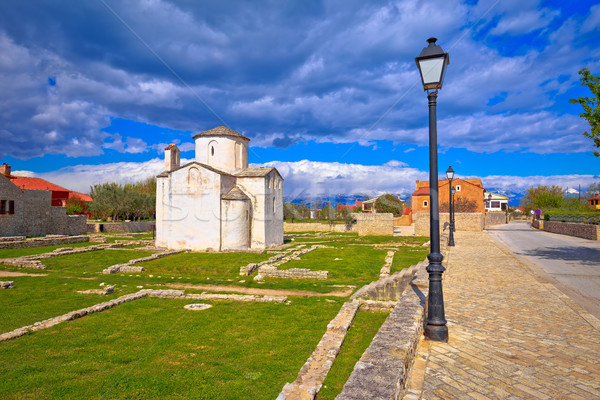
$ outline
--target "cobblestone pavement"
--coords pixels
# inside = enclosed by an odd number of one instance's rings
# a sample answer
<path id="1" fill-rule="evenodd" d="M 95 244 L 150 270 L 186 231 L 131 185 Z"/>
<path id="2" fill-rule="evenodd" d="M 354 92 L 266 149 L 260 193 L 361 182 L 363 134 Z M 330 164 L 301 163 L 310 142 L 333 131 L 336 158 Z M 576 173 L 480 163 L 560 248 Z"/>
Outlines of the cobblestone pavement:
<path id="1" fill-rule="evenodd" d="M 448 268 L 444 278 L 444 293 L 449 332 L 449 343 L 421 341 L 405 400 L 424 399 L 600 399 L 600 322 L 552 285 L 533 275 L 528 268 L 495 242 L 484 232 L 456 232 L 456 243 L 445 259 Z"/>

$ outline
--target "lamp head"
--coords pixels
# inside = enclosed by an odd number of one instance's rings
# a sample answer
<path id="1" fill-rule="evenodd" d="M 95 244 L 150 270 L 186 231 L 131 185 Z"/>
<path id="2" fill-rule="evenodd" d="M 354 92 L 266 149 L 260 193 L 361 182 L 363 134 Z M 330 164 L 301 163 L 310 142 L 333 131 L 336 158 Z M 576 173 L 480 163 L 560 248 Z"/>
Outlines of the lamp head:
<path id="1" fill-rule="evenodd" d="M 423 86 L 425 91 L 433 89 L 441 89 L 442 87 L 447 65 L 449 64 L 449 57 L 448 53 L 445 53 L 440 46 L 436 44 L 437 38 L 431 37 L 426 41 L 430 44 L 423 49 L 419 56 L 415 58 L 421 77 Z"/>

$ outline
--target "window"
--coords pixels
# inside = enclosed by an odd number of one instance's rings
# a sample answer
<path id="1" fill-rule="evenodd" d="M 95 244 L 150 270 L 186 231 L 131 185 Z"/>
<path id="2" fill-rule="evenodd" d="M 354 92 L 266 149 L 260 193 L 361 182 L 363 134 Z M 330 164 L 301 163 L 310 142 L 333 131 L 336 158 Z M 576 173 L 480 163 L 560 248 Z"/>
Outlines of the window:
<path id="1" fill-rule="evenodd" d="M 0 214 L 6 214 L 7 212 L 7 201 L 5 200 L 0 200 Z"/>
<path id="2" fill-rule="evenodd" d="M 426 208 L 428 207 L 428 202 L 429 201 L 425 200 L 423 202 L 423 207 Z"/>
<path id="3" fill-rule="evenodd" d="M 273 198 L 273 213 L 275 213 L 276 207 L 276 200 L 277 199 Z"/>
<path id="4" fill-rule="evenodd" d="M 211 146 L 211 156 L 214 156 L 214 146 Z"/>
<path id="5" fill-rule="evenodd" d="M 456 192 L 457 192 L 461 191 L 461 187 L 460 185 L 456 185 L 455 188 Z"/>
<path id="6" fill-rule="evenodd" d="M 498 201 L 491 201 L 491 207 L 489 208 L 500 208 L 500 202 Z"/>
<path id="7" fill-rule="evenodd" d="M 13 215 L 14 215 L 14 200 L 10 200 L 9 203 L 9 207 L 8 214 Z"/>

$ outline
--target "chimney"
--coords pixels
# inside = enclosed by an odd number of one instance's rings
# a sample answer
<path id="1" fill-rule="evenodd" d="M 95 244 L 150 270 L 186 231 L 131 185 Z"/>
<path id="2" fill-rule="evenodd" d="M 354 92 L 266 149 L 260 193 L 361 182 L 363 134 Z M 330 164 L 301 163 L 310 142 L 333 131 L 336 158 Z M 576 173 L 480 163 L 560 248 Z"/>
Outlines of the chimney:
<path id="1" fill-rule="evenodd" d="M 418 180 L 416 180 L 415 190 L 418 190 L 420 185 L 420 181 Z"/>
<path id="2" fill-rule="evenodd" d="M 165 171 L 170 172 L 176 169 L 180 166 L 180 151 L 175 144 L 169 144 L 165 149 Z"/>
<path id="3" fill-rule="evenodd" d="M 11 172 L 11 166 L 9 166 L 5 161 L 0 167 L 0 173 L 7 177 L 10 176 Z"/>

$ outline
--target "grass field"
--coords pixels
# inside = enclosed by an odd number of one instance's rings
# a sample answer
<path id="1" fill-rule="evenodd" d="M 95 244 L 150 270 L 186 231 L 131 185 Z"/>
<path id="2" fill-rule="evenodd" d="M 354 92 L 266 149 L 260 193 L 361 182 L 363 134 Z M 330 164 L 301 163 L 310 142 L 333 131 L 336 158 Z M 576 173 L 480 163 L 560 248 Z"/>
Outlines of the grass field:
<path id="1" fill-rule="evenodd" d="M 97 399 L 275 399 L 286 381 L 291 383 L 347 297 L 288 296 L 292 304 L 270 303 L 246 303 L 226 301 L 202 301 L 214 307 L 203 311 L 190 311 L 183 308 L 191 300 L 146 298 L 123 304 L 113 308 L 8 341 L 0 343 L 0 399 L 54 399 L 58 398 Z M 147 272 L 104 275 L 101 271 L 106 267 L 153 254 L 146 250 L 104 250 L 43 259 L 46 270 L 23 270 L 0 264 L 0 270 L 32 273 L 37 276 L 14 276 L 0 279 L 15 281 L 15 288 L 0 291 L 0 333 L 146 288 L 161 288 L 189 285 L 213 285 L 215 292 L 221 291 L 223 285 L 241 290 L 272 289 L 281 291 L 302 290 L 327 294 L 351 286 L 354 290 L 378 278 L 388 247 L 396 249 L 392 273 L 423 260 L 427 253 L 423 238 L 359 237 L 353 233 L 293 238 L 289 251 L 306 242 L 319 242 L 332 248 L 317 249 L 278 267 L 329 270 L 330 278 L 324 281 L 312 280 L 266 279 L 261 283 L 239 274 L 239 267 L 265 260 L 274 255 L 265 253 L 181 253 L 141 264 Z M 338 394 L 357 361 L 388 314 L 359 311 L 318 399 L 332 399 Z M 100 288 L 100 284 L 115 286 L 116 293 L 106 296 L 76 293 L 80 290 Z M 1 252 L 0 257 L 42 253 L 61 246 Z M 189 288 L 187 293 L 203 291 Z"/>

